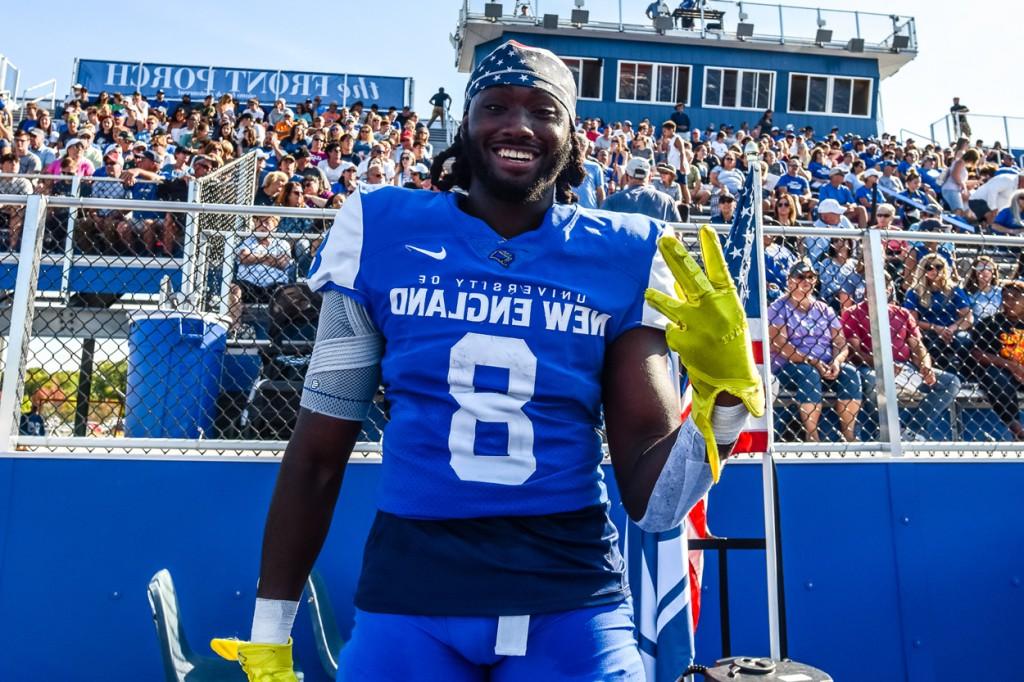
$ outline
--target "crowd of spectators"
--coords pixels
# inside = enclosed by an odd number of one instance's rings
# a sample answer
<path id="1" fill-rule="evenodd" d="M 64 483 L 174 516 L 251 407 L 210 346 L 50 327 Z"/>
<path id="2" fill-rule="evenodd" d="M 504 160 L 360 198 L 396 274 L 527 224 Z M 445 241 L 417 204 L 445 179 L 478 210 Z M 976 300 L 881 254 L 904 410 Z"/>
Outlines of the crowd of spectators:
<path id="1" fill-rule="evenodd" d="M 151 102 L 138 92 L 90 94 L 77 85 L 73 96 L 66 101 L 58 115 L 28 101 L 15 117 L 5 102 L 0 101 L 0 164 L 4 164 L 0 190 L 9 194 L 67 194 L 70 190 L 69 176 L 81 177 L 81 195 L 116 199 L 185 200 L 190 182 L 253 151 L 258 162 L 256 204 L 336 208 L 354 191 L 373 191 L 386 185 L 429 188 L 429 170 L 433 155 L 428 128 L 408 107 L 383 110 L 357 102 L 348 107 L 315 99 L 289 106 L 282 98 L 266 105 L 253 97 L 242 103 L 229 95 L 193 102 L 188 95 L 173 104 L 159 91 Z M 175 256 L 182 253 L 182 220 L 162 211 L 89 210 L 75 225 L 75 245 L 81 252 L 101 254 Z M 0 209 L 4 249 L 19 248 L 22 220 L 11 207 Z M 323 225 L 292 220 L 277 225 L 281 232 L 321 230 Z M 297 198 L 292 193 L 296 186 L 301 190 Z"/>
<path id="2" fill-rule="evenodd" d="M 667 119 L 607 121 L 581 117 L 574 124 L 586 157 L 586 178 L 572 198 L 584 207 L 643 213 L 662 219 L 732 223 L 737 196 L 753 162 L 760 166 L 765 224 L 907 231 L 907 237 L 883 239 L 890 290 L 892 343 L 903 375 L 901 395 L 918 404 L 919 424 L 932 424 L 966 382 L 985 377 L 981 390 L 1005 404 L 1009 388 L 1024 384 L 1024 353 L 993 348 L 991 339 L 979 339 L 1024 317 L 1018 301 L 1001 293 L 1021 290 L 1013 263 L 958 250 L 938 235 L 956 228 L 1012 236 L 1024 232 L 1024 174 L 1001 144 L 962 138 L 950 147 L 887 135 L 863 137 L 833 128 L 824 135 L 810 127 L 776 126 L 769 110 L 755 122 L 695 129 L 681 103 Z M 152 102 L 137 93 L 101 93 L 94 99 L 80 88 L 57 117 L 29 102 L 15 126 L 9 110 L 0 108 L 0 193 L 66 192 L 64 178 L 35 179 L 33 173 L 111 179 L 88 184 L 94 197 L 183 200 L 189 182 L 251 151 L 260 166 L 254 203 L 267 206 L 337 208 L 352 194 L 392 186 L 431 190 L 430 169 L 434 155 L 427 125 L 410 109 L 345 106 L 313 100 L 292 106 L 281 100 L 236 102 L 230 95 L 168 103 L 160 92 Z M 765 279 L 769 297 L 772 359 L 782 394 L 795 401 L 802 439 L 816 440 L 825 397 L 834 396 L 838 436 L 853 441 L 872 429 L 859 414 L 876 393 L 865 298 L 868 286 L 858 240 L 809 238 L 765 238 Z M 256 219 L 256 232 L 239 246 L 230 308 L 266 299 L 275 286 L 304 276 L 327 222 L 315 218 Z M 82 251 L 166 255 L 181 254 L 181 220 L 162 212 L 91 210 L 76 227 L 76 243 Z M 0 208 L 7 248 L 17 248 L 22 228 L 17 210 Z M 1004 425 L 1024 439 L 1024 427 L 1005 409 Z M 440 91 L 432 101 L 434 120 L 450 99 Z"/>
<path id="3" fill-rule="evenodd" d="M 775 127 L 769 110 L 754 124 L 693 130 L 681 104 L 664 122 L 580 120 L 576 123 L 588 156 L 588 178 L 577 190 L 579 202 L 588 206 L 716 223 L 732 223 L 737 195 L 753 162 L 760 164 L 766 225 L 856 228 L 907 232 L 906 239 L 883 238 L 891 333 L 905 438 L 948 439 L 950 422 L 942 418 L 965 387 L 975 383 L 1013 437 L 1024 438 L 1017 414 L 1017 388 L 1024 387 L 1024 352 L 1007 345 L 1007 338 L 1024 348 L 1024 324 L 1012 326 L 1024 317 L 1024 307 L 1012 296 L 1008 308 L 1003 291 L 1024 291 L 1024 272 L 1008 250 L 998 251 L 996 259 L 973 248 L 957 248 L 940 235 L 953 229 L 1014 236 L 1024 233 L 1024 174 L 1006 149 L 962 138 L 950 147 L 884 135 L 865 138 L 834 128 L 823 136 L 810 128 Z M 770 344 L 778 400 L 794 407 L 791 440 L 820 440 L 826 401 L 834 404 L 833 436 L 850 441 L 878 436 L 877 388 L 866 294 L 869 289 L 859 241 L 825 237 L 765 238 L 765 278 L 768 291 Z"/>

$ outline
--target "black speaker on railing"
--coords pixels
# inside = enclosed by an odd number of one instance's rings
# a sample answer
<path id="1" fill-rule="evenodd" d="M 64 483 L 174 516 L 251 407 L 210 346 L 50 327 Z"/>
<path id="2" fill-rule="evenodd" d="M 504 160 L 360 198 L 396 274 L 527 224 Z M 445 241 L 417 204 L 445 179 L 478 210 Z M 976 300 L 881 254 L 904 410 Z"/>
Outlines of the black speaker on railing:
<path id="1" fill-rule="evenodd" d="M 485 4 L 485 17 L 493 21 L 499 19 L 503 16 L 503 6 L 497 2 L 489 2 Z"/>

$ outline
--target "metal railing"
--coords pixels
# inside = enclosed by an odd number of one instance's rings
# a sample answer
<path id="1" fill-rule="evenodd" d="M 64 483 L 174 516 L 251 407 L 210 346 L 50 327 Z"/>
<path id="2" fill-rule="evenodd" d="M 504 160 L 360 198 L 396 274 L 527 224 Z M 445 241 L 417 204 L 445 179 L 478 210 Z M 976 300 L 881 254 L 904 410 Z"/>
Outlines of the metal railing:
<path id="1" fill-rule="evenodd" d="M 694 12 L 697 18 L 684 22 L 681 16 L 662 29 L 644 16 L 645 3 L 601 2 L 590 1 L 586 29 L 621 32 L 656 33 L 672 31 L 682 35 L 688 33 L 779 44 L 845 47 L 851 39 L 863 39 L 865 51 L 917 51 L 916 25 L 913 17 L 867 12 L 816 8 L 777 4 L 715 0 L 699 3 Z M 529 12 L 525 15 L 511 13 L 519 4 L 506 0 L 502 4 L 503 13 L 500 20 L 505 24 L 541 25 L 546 13 L 558 14 L 560 28 L 580 28 L 585 24 L 573 23 L 567 2 L 539 0 L 526 4 Z M 485 11 L 488 0 L 465 1 L 460 14 L 460 26 L 467 21 L 490 21 Z M 737 30 L 740 23 L 753 25 L 752 35 L 743 35 Z M 823 43 L 818 40 L 818 29 L 831 31 L 831 38 Z M 894 40 L 897 35 L 907 44 L 898 48 Z M 667 3 L 671 14 L 678 3 Z"/>
<path id="2" fill-rule="evenodd" d="M 19 68 L 14 64 L 4 55 L 0 53 L 0 93 L 7 97 L 16 97 L 20 83 L 21 74 Z"/>
<path id="3" fill-rule="evenodd" d="M 24 89 L 18 102 L 19 106 L 23 106 L 29 102 L 33 102 L 38 103 L 44 100 L 49 100 L 49 112 L 54 112 L 56 107 L 57 93 L 56 89 L 57 85 L 57 80 L 52 78 Z M 40 94 L 30 97 L 30 93 L 44 88 L 50 88 Z"/>
<path id="4" fill-rule="evenodd" d="M 961 123 L 960 117 L 950 113 L 930 124 L 931 139 L 943 141 L 947 145 L 953 144 L 961 137 L 968 137 L 972 143 L 980 139 L 990 147 L 997 141 L 1005 150 L 1016 150 L 1018 159 L 1024 155 L 1024 117 L 968 113 L 963 115 L 968 123 L 965 128 Z"/>
<path id="5" fill-rule="evenodd" d="M 62 226 L 70 243 L 82 245 L 111 225 L 136 236 L 147 218 L 173 226 L 175 217 L 192 214 L 254 217 L 272 215 L 302 230 L 278 232 L 283 285 L 300 290 L 304 275 L 294 264 L 322 236 L 336 213 L 328 210 L 81 197 L 0 195 L 0 235 L 16 221 L 22 234 L 17 251 L 0 254 L 0 319 L 5 335 L 3 392 L 0 396 L 0 444 L 34 451 L 241 453 L 280 452 L 289 433 L 315 328 L 315 315 L 283 324 L 271 317 L 276 300 L 246 300 L 238 256 L 253 237 L 247 227 L 201 231 L 198 237 L 239 235 L 238 249 L 224 251 L 197 286 L 202 307 L 178 305 L 182 279 L 182 259 L 149 252 L 87 253 L 87 248 L 44 254 L 45 234 Z M 848 457 L 948 456 L 951 452 L 1014 458 L 1021 453 L 1005 423 L 1007 401 L 1019 401 L 1018 393 L 991 390 L 1003 377 L 976 365 L 951 339 L 926 331 L 925 344 L 939 372 L 943 399 L 931 399 L 928 381 L 908 381 L 917 368 L 893 360 L 893 343 L 878 343 L 871 363 L 842 359 L 835 377 L 801 361 L 770 333 L 763 351 L 771 373 L 773 451 L 799 460 L 827 462 Z M 859 304 L 866 313 L 858 334 L 877 339 L 890 339 L 889 316 L 876 314 L 886 303 L 885 273 L 896 282 L 896 296 L 906 302 L 927 264 L 941 258 L 959 287 L 978 264 L 991 264 L 1005 279 L 1024 259 L 1024 240 L 1015 237 L 892 230 L 765 226 L 773 266 L 784 257 L 783 248 L 811 254 L 814 239 L 825 239 L 828 255 L 816 263 L 818 309 L 834 329 Z M 796 335 L 807 333 L 778 300 L 800 284 L 770 267 L 761 282 L 772 301 L 762 313 L 771 325 Z M 361 452 L 376 452 L 387 418 L 382 403 L 365 426 Z M 187 355 L 168 357 L 167 366 L 143 364 L 148 355 L 176 348 Z M 679 237 L 696 252 L 696 224 L 677 225 Z M 793 348 L 809 348 L 804 337 Z M 918 304 L 922 320 L 930 313 Z"/>

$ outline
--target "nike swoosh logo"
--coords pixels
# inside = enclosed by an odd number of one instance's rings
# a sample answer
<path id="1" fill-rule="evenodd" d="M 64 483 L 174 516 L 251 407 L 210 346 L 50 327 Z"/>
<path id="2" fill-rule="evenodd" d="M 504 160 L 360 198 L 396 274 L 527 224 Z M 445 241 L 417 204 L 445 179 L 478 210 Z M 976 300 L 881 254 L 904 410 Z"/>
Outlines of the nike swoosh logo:
<path id="1" fill-rule="evenodd" d="M 431 251 L 411 245 L 405 245 L 407 250 L 420 253 L 436 260 L 444 260 L 446 257 L 446 250 L 444 246 L 438 251 Z"/>

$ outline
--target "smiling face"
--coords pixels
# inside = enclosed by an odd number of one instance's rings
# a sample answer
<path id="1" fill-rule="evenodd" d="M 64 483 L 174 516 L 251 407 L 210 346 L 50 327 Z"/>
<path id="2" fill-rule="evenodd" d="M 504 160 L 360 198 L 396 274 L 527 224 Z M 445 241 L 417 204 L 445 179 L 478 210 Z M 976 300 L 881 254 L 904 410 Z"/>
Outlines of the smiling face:
<path id="1" fill-rule="evenodd" d="M 551 95 L 540 89 L 515 86 L 500 86 L 486 89 L 475 96 L 463 124 L 463 136 L 474 182 L 480 182 L 490 194 L 504 201 L 520 203 L 539 201 L 552 192 L 557 178 L 569 162 L 571 153 L 570 138 L 570 120 L 564 107 Z"/>

